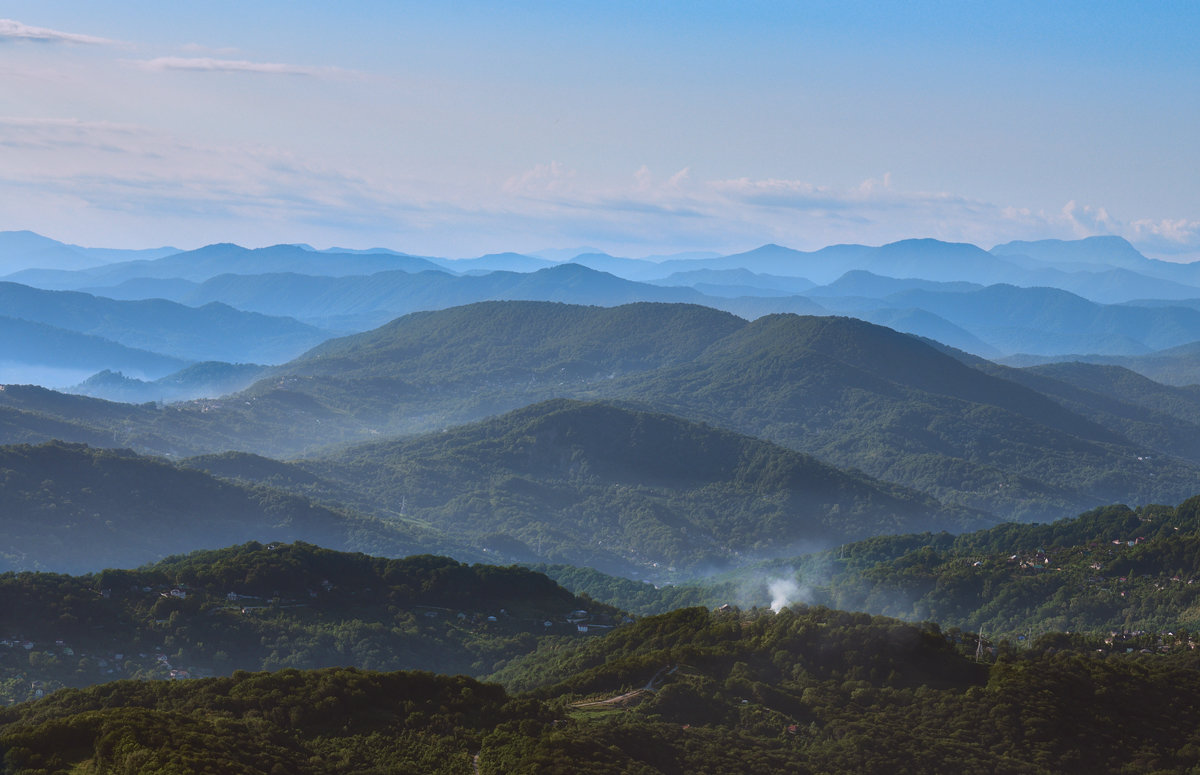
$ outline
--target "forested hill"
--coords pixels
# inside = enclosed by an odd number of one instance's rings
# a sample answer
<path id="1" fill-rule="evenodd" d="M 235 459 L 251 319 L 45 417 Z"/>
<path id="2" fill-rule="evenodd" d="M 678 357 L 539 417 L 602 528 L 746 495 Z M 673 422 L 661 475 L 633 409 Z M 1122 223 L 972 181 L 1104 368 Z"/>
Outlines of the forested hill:
<path id="1" fill-rule="evenodd" d="M 346 665 L 369 669 L 416 669 L 484 675 L 507 660 L 530 652 L 540 640 L 591 637 L 620 625 L 624 617 L 611 606 L 572 594 L 543 575 L 521 568 L 463 564 L 449 558 L 426 555 L 389 559 L 333 551 L 305 543 L 253 544 L 189 553 L 134 570 L 111 570 L 80 576 L 33 573 L 0 573 L 0 703 L 33 698 L 62 685 L 82 686 L 125 677 L 156 678 L 220 675 L 239 669 L 313 668 Z"/>
<path id="2" fill-rule="evenodd" d="M 692 304 L 634 303 L 608 309 L 550 302 L 482 302 L 444 310 L 409 314 L 370 332 L 327 341 L 289 363 L 284 372 L 299 376 L 358 378 L 398 378 L 429 387 L 475 386 L 481 380 L 502 385 L 508 382 L 577 381 L 647 370 L 689 361 L 718 340 L 740 329 L 746 322 L 730 314 Z"/>
<path id="3" fill-rule="evenodd" d="M 856 467 L 876 477 L 914 487 L 948 502 L 985 509 L 1011 518 L 1052 518 L 1111 501 L 1176 501 L 1188 496 L 1199 470 L 1195 462 L 1153 455 L 1148 448 L 1128 440 L 1119 430 L 1074 413 L 1049 396 L 972 367 L 915 338 L 850 318 L 818 318 L 781 315 L 760 318 L 711 346 L 692 362 L 618 380 L 606 392 L 632 397 L 667 411 L 765 438 L 841 466 Z"/>
<path id="4" fill-rule="evenodd" d="M 340 549 L 365 549 L 394 556 L 448 547 L 465 556 L 473 556 L 463 547 L 412 524 L 394 521 L 388 523 L 315 503 L 305 498 L 264 487 L 250 487 L 216 479 L 207 474 L 122 450 L 105 450 L 58 442 L 0 447 L 0 537 L 0 570 L 48 569 L 60 572 L 96 571 L 108 567 L 134 567 L 179 552 L 249 540 L 305 540 Z"/>
<path id="5" fill-rule="evenodd" d="M 1195 630 L 1200 623 L 1200 495 L 1176 506 L 1111 506 L 1048 525 L 1008 525 L 957 537 L 947 535 L 874 539 L 846 547 L 837 558 L 826 557 L 825 585 L 814 585 L 812 598 L 828 605 L 887 613 L 917 620 L 929 619 L 1016 640 L 1056 631 L 1092 633 L 1135 648 L 1156 647 L 1164 634 Z"/>
<path id="6" fill-rule="evenodd" d="M 899 617 L 911 621 L 933 620 L 945 627 L 978 632 L 981 628 L 990 639 L 1026 644 L 1039 634 L 1066 631 L 1108 642 L 1107 647 L 1158 648 L 1163 640 L 1200 628 L 1200 495 L 1176 505 L 1109 506 L 1049 524 L 1006 524 L 966 534 L 932 533 L 877 537 L 839 547 L 835 550 L 756 564 L 695 583 L 658 587 L 602 574 L 594 570 L 564 566 L 534 566 L 568 587 L 642 614 L 664 612 L 680 606 L 732 603 L 748 607 L 796 601 Z"/>
<path id="7" fill-rule="evenodd" d="M 407 440 L 363 445 L 287 467 L 234 455 L 208 457 L 187 462 L 224 476 L 240 476 L 388 516 L 403 508 L 406 515 L 485 548 L 508 560 L 571 562 L 638 577 L 661 577 L 667 568 L 684 573 L 730 566 L 751 559 L 830 545 L 870 535 L 932 529 L 966 530 L 989 523 L 985 514 L 945 507 L 925 495 L 824 464 L 808 456 L 753 438 L 661 414 L 604 403 L 558 400 L 530 406 L 484 422 Z"/>

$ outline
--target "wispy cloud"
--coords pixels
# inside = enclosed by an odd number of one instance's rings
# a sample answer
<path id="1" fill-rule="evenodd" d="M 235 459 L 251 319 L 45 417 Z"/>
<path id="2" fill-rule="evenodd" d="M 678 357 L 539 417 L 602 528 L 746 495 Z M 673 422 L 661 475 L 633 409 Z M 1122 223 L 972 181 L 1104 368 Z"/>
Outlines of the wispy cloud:
<path id="1" fill-rule="evenodd" d="M 73 212 L 74 228 L 142 235 L 151 244 L 150 234 L 178 233 L 178 243 L 219 241 L 213 234 L 226 233 L 231 240 L 257 244 L 323 237 L 331 241 L 364 231 L 394 231 L 396 222 L 419 216 L 442 225 L 463 219 L 449 203 L 422 205 L 416 188 L 400 186 L 277 148 L 199 143 L 151 128 L 134 125 L 64 119 L 0 117 L 0 205 L 8 228 L 25 222 L 26 227 L 57 234 L 62 230 L 41 225 L 62 212 Z M 79 237 L 94 245 L 105 240 L 82 233 Z"/>
<path id="2" fill-rule="evenodd" d="M 216 54 L 225 57 L 238 53 L 238 49 L 234 47 L 221 47 L 217 48 L 194 42 L 181 45 L 181 50 L 193 54 Z"/>
<path id="3" fill-rule="evenodd" d="M 1120 220 L 1105 209 L 1072 202 L 1052 212 L 1003 206 L 950 193 L 909 190 L 885 174 L 845 187 L 781 178 L 703 179 L 690 169 L 658 174 L 646 166 L 602 183 L 563 163 L 548 162 L 508 175 L 488 190 L 456 179 L 414 180 L 375 168 L 363 169 L 259 144 L 231 145 L 204 143 L 146 126 L 69 118 L 0 117 L 0 206 L 9 227 L 34 228 L 57 238 L 96 244 L 112 233 L 138 234 L 145 244 L 232 241 L 254 244 L 301 241 L 330 244 L 379 244 L 419 252 L 467 255 L 498 250 L 591 244 L 630 256 L 698 249 L 734 252 L 772 241 L 805 250 L 841 242 L 881 244 L 909 237 L 931 237 L 988 246 L 1011 240 L 1119 234 L 1153 255 L 1200 258 L 1200 223 L 1194 220 Z M 68 211 L 74 233 L 52 226 Z"/>
<path id="4" fill-rule="evenodd" d="M 719 250 L 771 241 L 807 250 L 842 242 L 881 244 L 909 237 L 931 237 L 948 241 L 971 242 L 985 247 L 1015 239 L 1076 238 L 1109 234 L 1122 236 L 1153 254 L 1200 258 L 1200 220 L 1121 220 L 1104 208 L 1071 201 L 1058 210 L 1041 210 L 996 204 L 947 192 L 904 189 L 887 173 L 844 188 L 795 179 L 750 177 L 695 181 L 687 168 L 663 180 L 644 166 L 635 171 L 628 186 L 596 187 L 565 166 L 557 162 L 538 165 L 507 180 L 502 192 L 523 202 L 508 201 L 510 209 L 540 223 L 570 223 L 580 230 L 580 239 L 600 240 L 602 235 L 619 241 L 623 229 L 626 243 L 665 244 L 676 249 L 702 248 Z M 597 231 L 585 232 L 589 219 Z"/>
<path id="5" fill-rule="evenodd" d="M 46 28 L 31 26 L 12 19 L 0 19 L 0 41 L 7 40 L 21 40 L 48 43 L 61 43 L 99 45 L 116 45 L 117 41 L 95 36 L 67 32 Z"/>
<path id="6" fill-rule="evenodd" d="M 138 60 L 134 62 L 140 68 L 151 71 L 191 71 L 280 75 L 315 77 L 342 77 L 354 75 L 353 71 L 335 67 L 323 67 L 299 65 L 283 63 L 261 62 L 203 57 L 160 57 L 148 60 Z"/>
<path id="7" fill-rule="evenodd" d="M 556 161 L 548 163 L 540 163 L 522 173 L 509 177 L 503 185 L 503 191 L 508 194 L 521 196 L 542 197 L 550 195 L 560 195 L 572 189 L 577 172 Z"/>

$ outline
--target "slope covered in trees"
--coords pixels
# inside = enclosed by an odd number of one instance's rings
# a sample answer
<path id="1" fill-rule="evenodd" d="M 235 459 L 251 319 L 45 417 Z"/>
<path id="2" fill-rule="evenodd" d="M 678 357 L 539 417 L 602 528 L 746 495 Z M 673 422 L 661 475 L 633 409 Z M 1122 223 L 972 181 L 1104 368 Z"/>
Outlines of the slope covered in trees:
<path id="1" fill-rule="evenodd" d="M 0 744 L 6 749 L 6 773 L 72 770 L 160 772 L 374 772 L 503 773 L 540 771 L 594 773 L 906 773 L 978 771 L 1037 773 L 1185 772 L 1200 764 L 1200 670 L 1190 649 L 1164 654 L 1107 654 L 1044 641 L 1022 655 L 1002 649 L 979 664 L 967 656 L 975 644 L 953 642 L 937 629 L 819 608 L 766 613 L 688 609 L 645 620 L 610 636 L 558 651 L 539 651 L 507 674 L 510 688 L 421 673 L 372 673 L 346 669 L 294 670 L 179 682 L 120 682 L 84 690 L 68 690 L 0 712 Z M 533 695 L 511 694 L 521 684 L 539 687 Z"/>
<path id="2" fill-rule="evenodd" d="M 1043 518 L 1115 500 L 1179 500 L 1190 493 L 1193 465 L 1169 458 L 1147 464 L 1145 450 L 1112 430 L 1066 410 L 1048 396 L 973 368 L 912 337 L 852 319 L 770 316 L 753 322 L 711 346 L 693 362 L 623 379 L 610 390 L 682 416 L 698 418 L 808 452 L 837 465 L 857 467 L 876 477 L 914 487 L 949 502 L 991 510 L 1011 518 Z"/>
<path id="3" fill-rule="evenodd" d="M 96 571 L 108 567 L 133 567 L 176 553 L 202 548 L 215 548 L 244 540 L 306 540 L 341 549 L 364 549 L 395 556 L 436 548 L 455 548 L 470 557 L 470 553 L 451 541 L 439 546 L 438 535 L 410 523 L 382 521 L 313 503 L 305 498 L 264 487 L 250 487 L 221 481 L 199 471 L 176 467 L 164 461 L 142 457 L 126 450 L 99 450 L 80 445 L 57 442 L 38 445 L 0 446 L 0 571 L 49 569 L 60 572 Z"/>
<path id="4" fill-rule="evenodd" d="M 965 530 L 988 522 L 984 514 L 946 508 L 926 496 L 820 463 L 811 457 L 764 442 L 669 416 L 607 404 L 558 400 L 535 405 L 481 423 L 408 440 L 356 446 L 330 456 L 297 462 L 307 478 L 285 468 L 229 456 L 189 462 L 225 476 L 240 475 L 390 517 L 402 508 L 407 515 L 512 560 L 545 560 L 588 565 L 624 574 L 662 577 L 664 567 L 686 573 L 732 565 L 754 557 L 774 556 L 872 535 L 930 529 Z"/>
<path id="5" fill-rule="evenodd" d="M 984 633 L 990 638 L 1026 644 L 1042 632 L 1079 632 L 1121 648 L 1158 648 L 1164 638 L 1186 637 L 1200 622 L 1200 498 L 1195 496 L 1176 506 L 1109 506 L 1048 524 L 1006 524 L 966 534 L 930 533 L 876 537 L 824 552 L 765 562 L 692 583 L 657 588 L 587 570 L 560 566 L 538 567 L 574 592 L 590 594 L 640 614 L 658 613 L 684 605 L 732 603 L 747 606 L 800 602 L 898 617 L 911 621 L 935 621 L 944 627 Z"/>
<path id="6" fill-rule="evenodd" d="M 378 670 L 417 669 L 477 675 L 489 674 L 508 659 L 528 653 L 544 638 L 559 641 L 596 636 L 624 618 L 610 606 L 571 594 L 545 576 L 522 568 L 464 564 L 444 557 L 424 555 L 390 559 L 338 552 L 303 543 L 277 544 L 250 543 L 228 549 L 193 552 L 133 570 L 109 570 L 77 577 L 42 573 L 0 573 L 0 703 L 31 699 L 62 686 L 82 686 L 129 677 L 155 679 L 225 675 L 239 669 L 313 668 L 346 665 Z M 580 633 L 578 623 L 590 624 L 591 634 Z"/>

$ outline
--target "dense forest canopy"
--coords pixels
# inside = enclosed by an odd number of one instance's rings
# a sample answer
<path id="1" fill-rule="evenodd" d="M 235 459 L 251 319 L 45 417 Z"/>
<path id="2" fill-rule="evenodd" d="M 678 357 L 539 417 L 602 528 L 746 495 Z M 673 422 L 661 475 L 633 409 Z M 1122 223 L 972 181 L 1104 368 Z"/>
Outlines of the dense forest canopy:
<path id="1" fill-rule="evenodd" d="M 592 773 L 851 773 L 983 770 L 1022 773 L 1089 772 L 1183 772 L 1200 764 L 1200 670 L 1190 649 L 1163 654 L 1100 654 L 1067 641 L 1045 639 L 1023 654 L 1004 649 L 975 661 L 975 643 L 881 617 L 812 608 L 749 612 L 686 609 L 639 622 L 605 638 L 534 654 L 503 675 L 511 688 L 425 673 L 376 673 L 344 668 L 235 674 L 229 677 L 175 682 L 117 682 L 82 690 L 64 690 L 42 700 L 0 710 L 0 744 L 5 749 L 4 772 L 27 773 L 85 768 L 100 772 L 387 772 L 490 773 L 561 771 Z M 532 694 L 513 694 L 520 685 L 541 687 Z"/>

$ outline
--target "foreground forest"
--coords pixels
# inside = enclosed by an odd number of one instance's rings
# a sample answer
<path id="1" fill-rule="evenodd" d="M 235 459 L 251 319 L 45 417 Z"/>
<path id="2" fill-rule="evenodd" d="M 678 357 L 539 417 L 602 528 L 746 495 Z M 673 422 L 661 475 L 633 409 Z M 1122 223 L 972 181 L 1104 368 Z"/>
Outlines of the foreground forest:
<path id="1" fill-rule="evenodd" d="M 348 668 L 235 674 L 230 677 L 171 682 L 120 681 L 89 689 L 65 691 L 0 711 L 0 742 L 5 773 L 63 772 L 462 773 L 563 772 L 608 773 L 916 773 L 979 770 L 1012 773 L 1184 772 L 1200 764 L 1200 664 L 1190 648 L 1166 653 L 1103 654 L 1055 640 L 1040 641 L 1021 654 L 1004 648 L 977 661 L 973 642 L 956 643 L 930 625 L 920 627 L 883 618 L 814 608 L 748 612 L 687 609 L 641 621 L 604 638 L 531 656 L 500 676 L 510 688 L 466 678 L 407 672 L 375 673 Z"/>

